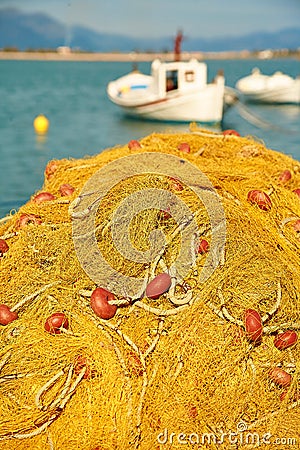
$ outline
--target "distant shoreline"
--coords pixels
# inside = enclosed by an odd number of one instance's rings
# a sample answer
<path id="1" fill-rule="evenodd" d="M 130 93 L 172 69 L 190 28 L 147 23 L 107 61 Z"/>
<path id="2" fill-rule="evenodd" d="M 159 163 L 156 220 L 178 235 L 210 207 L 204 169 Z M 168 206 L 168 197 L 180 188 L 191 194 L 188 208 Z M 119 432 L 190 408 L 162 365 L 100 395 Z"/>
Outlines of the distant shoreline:
<path id="1" fill-rule="evenodd" d="M 174 59 L 174 53 L 137 53 L 133 52 L 129 53 L 99 53 L 77 52 L 63 53 L 52 51 L 24 51 L 0 51 L 0 60 L 40 61 L 60 61 L 95 62 L 99 61 L 116 62 L 150 62 L 156 58 L 166 61 L 170 61 Z M 252 52 L 244 50 L 239 52 L 235 51 L 229 52 L 182 52 L 182 60 L 188 60 L 192 58 L 195 58 L 199 60 L 208 59 L 260 59 L 283 58 L 293 58 L 300 59 L 300 52 L 291 54 L 280 51 L 275 51 L 267 58 L 263 57 L 263 52 Z"/>

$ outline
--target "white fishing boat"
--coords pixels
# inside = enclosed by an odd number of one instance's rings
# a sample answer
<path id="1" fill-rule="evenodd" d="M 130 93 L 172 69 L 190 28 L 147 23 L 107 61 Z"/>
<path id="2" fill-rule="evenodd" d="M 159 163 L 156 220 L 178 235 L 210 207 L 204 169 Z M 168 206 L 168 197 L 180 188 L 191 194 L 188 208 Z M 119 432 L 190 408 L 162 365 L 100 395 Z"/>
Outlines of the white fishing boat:
<path id="1" fill-rule="evenodd" d="M 246 101 L 277 104 L 291 103 L 300 104 L 300 78 L 294 78 L 279 71 L 270 76 L 262 74 L 258 68 L 253 68 L 251 75 L 242 78 L 236 83 L 236 87 Z"/>
<path id="2" fill-rule="evenodd" d="M 110 100 L 120 107 L 125 114 L 140 118 L 163 121 L 180 122 L 189 122 L 194 121 L 206 124 L 217 124 L 222 121 L 224 109 L 232 103 L 231 93 L 226 93 L 227 104 L 225 105 L 225 80 L 222 72 L 218 72 L 212 82 L 208 84 L 207 75 L 207 65 L 193 58 L 188 61 L 181 61 L 181 51 L 180 47 L 183 36 L 179 31 L 174 42 L 174 53 L 175 57 L 173 62 L 166 62 L 156 59 L 152 62 L 150 75 L 143 74 L 136 70 L 109 83 L 107 87 L 107 93 Z"/>
<path id="3" fill-rule="evenodd" d="M 181 61 L 163 62 L 157 59 L 152 62 L 151 69 L 151 75 L 147 75 L 134 71 L 108 84 L 107 93 L 111 101 L 123 109 L 126 114 L 137 117 L 148 119 L 164 121 L 189 122 L 193 121 L 210 124 L 220 123 L 223 117 L 225 80 L 222 73 L 217 74 L 212 83 L 207 82 L 207 65 L 194 59 L 186 62 Z"/>

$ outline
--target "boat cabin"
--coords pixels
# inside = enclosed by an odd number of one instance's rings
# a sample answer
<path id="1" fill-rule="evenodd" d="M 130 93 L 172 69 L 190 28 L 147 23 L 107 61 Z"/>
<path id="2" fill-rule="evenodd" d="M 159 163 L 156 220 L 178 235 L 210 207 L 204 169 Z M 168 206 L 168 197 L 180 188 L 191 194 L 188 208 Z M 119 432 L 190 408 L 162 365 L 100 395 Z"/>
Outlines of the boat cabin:
<path id="1" fill-rule="evenodd" d="M 192 90 L 205 88 L 207 83 L 207 68 L 206 64 L 193 59 L 187 62 L 176 62 L 164 63 L 157 59 L 153 61 L 151 68 L 151 73 L 153 80 L 152 91 L 160 97 L 162 97 L 167 93 L 179 91 L 184 92 L 192 91 Z"/>

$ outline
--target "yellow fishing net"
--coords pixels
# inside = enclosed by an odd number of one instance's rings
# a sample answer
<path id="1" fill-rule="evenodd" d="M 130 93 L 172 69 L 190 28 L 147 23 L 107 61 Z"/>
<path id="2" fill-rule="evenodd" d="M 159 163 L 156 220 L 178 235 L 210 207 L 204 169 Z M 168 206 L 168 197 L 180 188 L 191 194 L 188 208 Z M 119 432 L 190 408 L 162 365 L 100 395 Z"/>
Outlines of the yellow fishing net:
<path id="1" fill-rule="evenodd" d="M 0 449 L 61 450 L 163 449 L 276 448 L 299 448 L 299 357 L 300 353 L 297 335 L 300 324 L 300 276 L 299 237 L 300 199 L 295 190 L 300 187 L 300 164 L 289 156 L 270 150 L 253 138 L 211 133 L 191 125 L 191 131 L 183 134 L 152 134 L 140 140 L 140 145 L 126 145 L 107 150 L 96 156 L 78 160 L 51 161 L 47 166 L 43 191 L 55 196 L 39 203 L 33 198 L 12 215 L 1 220 L 0 233 L 3 254 L 0 260 L 0 321 L 8 321 L 1 326 L 0 377 Z M 94 246 L 121 279 L 115 291 L 116 314 L 110 319 L 101 319 L 91 307 L 91 294 L 100 283 L 89 273 L 89 263 L 97 273 L 98 256 Z M 182 237 L 193 221 L 197 229 L 191 233 L 191 261 L 180 280 L 174 274 L 174 266 L 185 243 Z M 160 251 L 146 261 L 125 253 L 126 245 L 143 255 L 150 248 L 151 236 L 157 239 L 163 234 L 165 239 Z M 145 288 L 162 273 L 169 273 L 172 282 L 154 298 L 145 295 Z M 44 329 L 48 318 L 55 313 L 63 313 L 68 325 L 62 325 L 57 333 Z M 122 277 L 143 280 L 135 295 L 122 282 Z M 133 212 L 125 233 L 122 227 L 126 211 Z M 181 202 L 178 217 L 173 212 L 176 198 Z M 101 179 L 108 188 L 101 196 L 95 187 L 100 189 Z M 171 194 L 162 200 L 162 206 L 154 201 L 163 193 Z M 86 221 L 93 209 L 94 230 Z M 94 178 L 94 191 L 85 183 Z M 181 166 L 187 167 L 186 178 L 181 175 Z M 83 222 L 80 233 L 75 229 L 79 220 Z M 142 170 L 141 160 L 149 165 L 147 170 Z M 116 217 L 115 212 L 125 204 L 124 210 Z M 253 330 L 259 334 L 259 339 L 253 339 Z M 112 167 L 112 171 L 105 175 L 106 167 Z M 69 184 L 67 192 L 60 187 Z"/>

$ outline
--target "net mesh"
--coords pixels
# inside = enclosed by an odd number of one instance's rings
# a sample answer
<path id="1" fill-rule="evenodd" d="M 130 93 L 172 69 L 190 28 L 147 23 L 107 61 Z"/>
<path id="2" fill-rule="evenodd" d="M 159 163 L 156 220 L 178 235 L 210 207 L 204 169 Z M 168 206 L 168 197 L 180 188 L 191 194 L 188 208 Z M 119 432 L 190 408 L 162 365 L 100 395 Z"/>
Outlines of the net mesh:
<path id="1" fill-rule="evenodd" d="M 0 302 L 19 313 L 17 319 L 1 327 L 0 382 L 0 449 L 55 449 L 84 450 L 188 448 L 253 448 L 264 439 L 265 448 L 273 449 L 275 437 L 299 445 L 299 343 L 280 351 L 274 344 L 274 337 L 287 330 L 297 331 L 300 327 L 299 306 L 300 279 L 299 274 L 299 239 L 296 222 L 300 217 L 300 201 L 294 190 L 300 186 L 300 164 L 289 156 L 270 150 L 253 138 L 210 133 L 191 124 L 191 132 L 182 134 L 165 133 L 149 135 L 140 141 L 141 147 L 133 149 L 126 144 L 85 159 L 52 161 L 47 166 L 43 191 L 50 192 L 57 198 L 38 204 L 31 200 L 0 223 L 0 235 L 10 247 L 0 260 Z M 98 318 L 90 307 L 90 294 L 97 286 L 83 269 L 75 253 L 70 212 L 86 183 L 98 170 L 123 157 L 145 152 L 169 154 L 190 162 L 208 177 L 219 197 L 226 216 L 226 245 L 216 269 L 205 281 L 201 281 L 200 274 L 211 251 L 198 254 L 195 263 L 181 283 L 155 300 L 145 297 L 132 300 L 125 295 L 119 296 L 117 313 L 110 321 Z M 169 191 L 183 200 L 195 217 L 200 231 L 200 238 L 211 244 L 213 231 L 207 210 L 189 186 L 178 185 L 178 180 L 161 174 L 150 173 L 129 177 L 116 184 L 100 202 L 95 219 L 95 235 L 99 248 L 107 261 L 117 271 L 128 276 L 152 278 L 172 265 L 180 251 L 180 233 L 174 233 L 178 225 L 170 213 L 154 208 L 140 211 L 130 223 L 129 236 L 136 249 L 146 251 L 149 247 L 149 234 L 155 229 L 163 230 L 167 245 L 154 264 L 133 261 L 120 254 L 112 237 L 112 218 L 115 210 L 128 196 L 137 191 L 152 188 Z M 248 308 L 259 312 L 263 322 L 262 341 L 252 342 L 245 332 L 244 313 Z M 54 312 L 64 312 L 70 327 L 56 335 L 46 332 L 43 324 Z M 267 212 L 247 200 L 248 192 L 254 189 L 268 193 L 272 206 Z M 278 367 L 292 380 L 284 386 L 270 372 Z M 67 183 L 76 190 L 69 196 L 60 195 L 60 186 Z M 283 184 L 280 174 L 287 169 L 293 176 Z M 188 143 L 191 151 L 185 154 L 177 148 L 183 142 Z M 34 215 L 24 224 L 24 215 Z"/>

